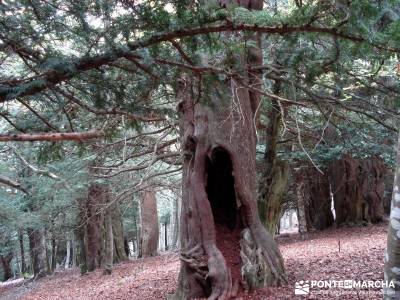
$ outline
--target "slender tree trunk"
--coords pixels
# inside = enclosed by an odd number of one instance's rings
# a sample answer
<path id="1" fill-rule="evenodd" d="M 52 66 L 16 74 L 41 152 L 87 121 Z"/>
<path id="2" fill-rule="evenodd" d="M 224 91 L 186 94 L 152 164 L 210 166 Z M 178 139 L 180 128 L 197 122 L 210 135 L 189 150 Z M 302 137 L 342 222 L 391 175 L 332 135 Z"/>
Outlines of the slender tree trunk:
<path id="1" fill-rule="evenodd" d="M 13 253 L 12 252 L 10 253 L 5 255 L 1 255 L 0 258 L 1 263 L 3 268 L 3 280 L 6 281 L 12 278 L 13 276 L 11 265 L 11 262 L 13 257 Z"/>
<path id="2" fill-rule="evenodd" d="M 304 192 L 304 182 L 302 177 L 302 173 L 300 173 L 297 177 L 296 193 L 297 199 L 297 208 L 298 224 L 299 232 L 302 237 L 306 234 L 307 230 L 306 211 L 305 207 L 306 207 L 307 200 L 306 196 Z"/>
<path id="3" fill-rule="evenodd" d="M 49 249 L 51 246 L 51 244 L 49 248 L 48 238 L 49 236 L 48 230 L 45 227 L 44 234 L 44 239 L 45 255 L 46 261 L 47 273 L 50 274 L 51 274 L 51 249 Z"/>
<path id="4" fill-rule="evenodd" d="M 136 205 L 137 211 L 136 209 L 137 214 L 134 214 L 133 217 L 134 218 L 133 221 L 135 225 L 134 231 L 133 234 L 133 252 L 139 257 L 140 252 L 139 247 L 140 249 L 140 227 L 141 229 L 140 220 L 140 203 L 135 203 Z"/>
<path id="5" fill-rule="evenodd" d="M 146 257 L 153 256 L 157 255 L 159 236 L 159 230 L 157 210 L 157 204 L 155 192 L 151 188 L 147 188 L 142 192 L 141 201 L 141 231 L 140 236 L 139 257 Z"/>
<path id="6" fill-rule="evenodd" d="M 126 260 L 127 260 L 127 256 L 124 245 L 124 233 L 122 221 L 122 217 L 118 207 L 117 208 L 114 204 L 114 208 L 112 210 L 112 227 L 114 242 L 114 262 L 120 262 Z"/>
<path id="7" fill-rule="evenodd" d="M 129 241 L 127 237 L 124 237 L 124 248 L 125 254 L 127 258 L 128 260 L 130 256 L 130 254 Z"/>
<path id="8" fill-rule="evenodd" d="M 46 251 L 45 246 L 44 234 L 41 229 L 29 229 L 28 231 L 30 251 L 32 266 L 35 280 L 36 279 L 40 278 L 46 275 L 47 273 Z"/>
<path id="9" fill-rule="evenodd" d="M 78 233 L 79 254 L 79 262 L 80 272 L 82 275 L 86 273 L 87 273 L 88 270 L 87 267 L 86 250 L 84 234 L 80 233 Z"/>
<path id="10" fill-rule="evenodd" d="M 57 258 L 57 246 L 58 248 L 56 237 L 55 239 L 54 235 L 51 241 L 51 272 L 54 272 L 55 268 L 56 270 Z"/>
<path id="11" fill-rule="evenodd" d="M 167 225 L 169 224 L 165 223 L 164 224 L 164 248 L 166 252 L 168 249 L 168 245 L 167 230 Z"/>
<path id="12" fill-rule="evenodd" d="M 71 244 L 72 254 L 72 261 L 71 265 L 72 267 L 76 267 L 77 263 L 77 246 L 76 239 L 75 235 L 73 235 L 71 240 L 72 246 Z"/>
<path id="13" fill-rule="evenodd" d="M 114 242 L 113 231 L 113 229 L 112 210 L 110 206 L 106 209 L 105 218 L 105 265 L 104 274 L 111 275 L 112 272 L 113 262 Z"/>
<path id="14" fill-rule="evenodd" d="M 132 242 L 133 246 L 133 250 L 132 248 L 133 253 L 136 253 L 138 248 L 137 241 L 136 237 Z"/>
<path id="15" fill-rule="evenodd" d="M 258 205 L 260 218 L 269 232 L 274 235 L 277 231 L 282 213 L 282 202 L 288 179 L 289 172 L 288 164 L 278 159 L 277 154 L 277 148 L 279 136 L 279 131 L 281 120 L 281 110 L 279 106 L 276 102 L 273 102 L 268 115 L 269 122 L 266 128 L 266 150 L 264 155 L 262 175 L 258 185 L 259 190 L 258 197 Z M 274 94 L 280 94 L 280 82 L 276 81 L 273 88 Z"/>
<path id="16" fill-rule="evenodd" d="M 288 216 L 288 220 L 289 224 L 288 223 L 289 229 L 292 229 L 293 225 L 293 211 L 290 211 Z"/>
<path id="17" fill-rule="evenodd" d="M 21 275 L 23 276 L 27 271 L 25 257 L 25 251 L 23 237 L 23 230 L 21 229 L 19 229 L 18 234 L 19 243 L 21 259 Z"/>
<path id="18" fill-rule="evenodd" d="M 87 265 L 87 250 L 85 240 L 86 225 L 87 219 L 86 203 L 87 199 L 81 198 L 77 200 L 79 208 L 79 213 L 77 217 L 77 220 L 74 232 L 78 246 L 77 244 L 78 253 L 77 256 L 79 263 L 80 271 L 81 275 L 82 275 L 88 272 Z"/>
<path id="19" fill-rule="evenodd" d="M 387 247 L 385 255 L 385 263 L 384 276 L 386 281 L 394 283 L 394 287 L 389 287 L 385 289 L 386 293 L 384 297 L 386 299 L 399 299 L 400 295 L 400 133 L 399 135 L 397 149 L 397 164 L 395 174 L 393 189 L 390 219 L 387 242 Z"/>
<path id="20" fill-rule="evenodd" d="M 132 234 L 132 241 L 133 247 L 132 248 L 133 255 L 136 255 L 137 257 L 138 246 L 139 234 L 140 220 L 139 222 L 140 216 L 140 202 L 135 202 L 134 204 L 135 212 L 133 215 L 133 224 L 134 226 Z"/>
<path id="21" fill-rule="evenodd" d="M 66 255 L 65 264 L 64 268 L 66 269 L 69 268 L 70 264 L 71 252 L 70 254 L 71 246 L 71 241 L 68 237 L 66 245 Z"/>
<path id="22" fill-rule="evenodd" d="M 172 248 L 178 247 L 179 239 L 179 219 L 180 203 L 180 199 L 179 197 L 175 197 L 174 201 L 173 214 L 173 221 L 172 219 L 173 225 L 173 234 L 172 238 L 171 247 Z"/>
<path id="23" fill-rule="evenodd" d="M 282 215 L 282 206 L 283 198 L 287 183 L 288 179 L 289 172 L 288 164 L 282 161 L 275 160 L 272 167 L 268 173 L 267 177 L 263 176 L 259 185 L 260 189 L 259 198 L 258 204 L 259 204 L 260 217 L 265 225 L 267 229 L 271 234 L 275 234 L 279 225 L 280 219 Z"/>

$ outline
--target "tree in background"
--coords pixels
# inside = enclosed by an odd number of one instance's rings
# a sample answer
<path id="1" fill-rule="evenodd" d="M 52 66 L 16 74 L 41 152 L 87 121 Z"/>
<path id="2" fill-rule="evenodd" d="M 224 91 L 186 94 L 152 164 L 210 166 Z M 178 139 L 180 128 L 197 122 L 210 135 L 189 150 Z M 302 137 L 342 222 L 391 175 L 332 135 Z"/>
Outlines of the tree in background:
<path id="1" fill-rule="evenodd" d="M 157 204 L 156 195 L 155 191 L 150 188 L 152 187 L 145 187 L 141 195 L 140 217 L 141 221 L 141 225 L 139 245 L 139 253 L 138 257 L 148 257 L 157 255 L 159 238 L 159 229 L 157 209 Z"/>

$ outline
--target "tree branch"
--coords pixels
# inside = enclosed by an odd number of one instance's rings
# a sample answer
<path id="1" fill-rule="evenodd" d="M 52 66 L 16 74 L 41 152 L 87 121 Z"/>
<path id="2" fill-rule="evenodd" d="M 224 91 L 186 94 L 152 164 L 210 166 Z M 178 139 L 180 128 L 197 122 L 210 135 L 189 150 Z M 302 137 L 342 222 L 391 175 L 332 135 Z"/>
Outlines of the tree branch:
<path id="1" fill-rule="evenodd" d="M 30 164 L 14 147 L 11 147 L 13 151 L 17 156 L 23 163 L 26 166 L 31 170 L 36 173 L 40 175 L 43 175 L 56 180 L 60 179 L 60 177 L 49 171 L 43 170 L 40 169 Z"/>
<path id="2" fill-rule="evenodd" d="M 358 36 L 353 36 L 340 32 L 337 28 L 315 27 L 308 24 L 294 27 L 288 26 L 278 26 L 274 27 L 266 26 L 261 26 L 254 24 L 235 24 L 229 21 L 214 25 L 189 28 L 181 28 L 173 31 L 157 33 L 149 37 L 145 37 L 133 42 L 127 44 L 129 50 L 123 49 L 115 49 L 111 52 L 91 57 L 85 57 L 71 62 L 68 68 L 62 69 L 53 69 L 22 83 L 15 85 L 11 84 L 6 84 L 0 85 L 0 102 L 11 100 L 20 97 L 34 94 L 42 91 L 48 88 L 70 79 L 83 72 L 103 66 L 111 63 L 122 57 L 131 56 L 135 56 L 134 51 L 154 45 L 161 42 L 170 41 L 181 38 L 204 34 L 223 32 L 250 31 L 261 33 L 274 34 L 285 34 L 306 32 L 311 33 L 318 33 L 330 35 L 335 37 L 360 43 L 368 42 L 365 38 Z M 375 47 L 382 50 L 394 52 L 399 52 L 399 49 L 385 47 L 385 46 L 368 43 Z"/>
<path id="3" fill-rule="evenodd" d="M 4 184 L 13 188 L 19 189 L 20 190 L 27 194 L 29 194 L 27 190 L 23 187 L 21 183 L 17 182 L 12 180 L 7 177 L 0 175 L 0 183 Z"/>
<path id="4" fill-rule="evenodd" d="M 86 110 L 94 114 L 99 115 L 122 115 L 127 117 L 128 119 L 146 122 L 150 122 L 161 121 L 165 120 L 165 117 L 161 116 L 143 116 L 136 114 L 131 113 L 115 108 L 100 109 L 92 107 L 76 98 L 71 92 L 67 92 L 61 89 L 57 88 L 54 90 L 56 91 L 71 101 L 80 106 Z"/>
<path id="5" fill-rule="evenodd" d="M 104 137 L 104 132 L 100 131 L 89 131 L 85 132 L 61 133 L 44 133 L 22 134 L 0 134 L 0 142 L 19 141 L 82 141 L 91 139 L 95 139 L 99 138 Z"/>

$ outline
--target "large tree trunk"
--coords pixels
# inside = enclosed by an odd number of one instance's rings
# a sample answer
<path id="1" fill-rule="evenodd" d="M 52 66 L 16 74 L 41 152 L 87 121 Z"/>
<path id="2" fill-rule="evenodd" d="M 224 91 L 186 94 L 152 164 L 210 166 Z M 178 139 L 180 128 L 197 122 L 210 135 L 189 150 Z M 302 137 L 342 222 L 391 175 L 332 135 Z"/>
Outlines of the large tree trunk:
<path id="1" fill-rule="evenodd" d="M 390 219 L 387 242 L 387 249 L 385 255 L 385 261 L 384 278 L 389 282 L 393 282 L 395 286 L 394 289 L 390 287 L 385 289 L 386 294 L 383 298 L 388 299 L 399 299 L 400 291 L 400 133 L 399 136 L 397 150 L 397 165 L 396 169 L 393 189 Z"/>
<path id="2" fill-rule="evenodd" d="M 158 244 L 159 238 L 159 230 L 157 210 L 157 203 L 155 193 L 151 188 L 145 188 L 141 196 L 141 228 L 139 246 L 139 257 L 146 257 L 153 256 L 157 255 Z"/>
<path id="3" fill-rule="evenodd" d="M 207 99 L 200 99 L 199 91 L 194 89 L 195 80 L 183 74 L 179 80 L 178 92 L 177 96 L 180 101 L 178 108 L 182 114 L 182 148 L 184 153 L 183 170 L 183 188 L 181 218 L 181 266 L 178 289 L 172 297 L 176 299 L 190 299 L 198 297 L 208 297 L 208 299 L 226 299 L 237 296 L 238 290 L 246 289 L 251 290 L 258 287 L 280 283 L 285 280 L 282 259 L 277 245 L 260 220 L 256 200 L 256 170 L 255 157 L 256 149 L 255 116 L 259 102 L 259 95 L 242 86 L 240 82 L 232 78 L 223 81 L 214 76 L 212 86 L 208 86 Z M 247 58 L 238 57 L 241 63 L 260 64 L 261 52 L 259 48 L 254 46 L 249 49 Z M 258 86 L 258 75 L 248 75 L 248 83 L 253 86 Z M 249 1 L 249 8 L 262 8 L 262 1 Z M 258 36 L 248 36 L 252 41 L 252 45 L 260 43 Z"/>
<path id="4" fill-rule="evenodd" d="M 380 157 L 376 156 L 361 160 L 352 158 L 350 155 L 345 155 L 339 160 L 333 162 L 329 168 L 331 186 L 334 197 L 334 201 L 336 217 L 336 222 L 338 225 L 345 224 L 365 224 L 369 222 L 375 223 L 384 220 L 384 200 L 385 180 L 384 176 L 386 171 L 386 167 L 383 161 Z"/>
<path id="5" fill-rule="evenodd" d="M 304 192 L 307 196 L 307 200 L 305 204 L 305 215 L 307 227 L 307 230 L 317 229 L 322 230 L 332 226 L 334 222 L 331 206 L 331 194 L 328 177 L 324 174 L 322 174 L 313 166 L 308 166 L 302 170 L 303 174 Z"/>
<path id="6" fill-rule="evenodd" d="M 10 253 L 5 255 L 1 255 L 0 258 L 3 270 L 3 281 L 7 281 L 8 279 L 12 278 L 13 274 L 12 273 L 11 262 L 13 257 L 13 253 L 12 252 Z"/>
<path id="7" fill-rule="evenodd" d="M 29 241 L 31 260 L 34 276 L 35 279 L 41 278 L 47 274 L 47 270 L 46 253 L 44 235 L 43 231 L 40 229 L 29 229 L 28 231 Z"/>
<path id="8" fill-rule="evenodd" d="M 339 225 L 345 224 L 352 225 L 364 222 L 363 217 L 363 205 L 362 190 L 359 182 L 360 162 L 349 155 L 345 155 L 340 160 L 334 161 L 331 165 L 329 170 L 333 196 L 334 198 L 334 205 L 336 216 L 336 224 Z"/>
<path id="9" fill-rule="evenodd" d="M 384 178 L 386 171 L 386 167 L 382 158 L 375 156 L 374 157 L 370 157 L 361 161 L 361 179 L 362 193 L 363 197 L 366 207 L 364 214 L 364 218 L 373 223 L 381 222 L 384 218 L 384 197 L 385 185 Z"/>
<path id="10" fill-rule="evenodd" d="M 283 280 L 283 263 L 277 246 L 271 235 L 266 230 L 259 219 L 255 194 L 256 190 L 255 147 L 254 112 L 251 107 L 249 93 L 245 88 L 237 89 L 236 101 L 241 108 L 240 113 L 232 112 L 227 99 L 214 99 L 213 110 L 199 103 L 195 104 L 191 96 L 190 85 L 187 80 L 182 88 L 186 99 L 180 105 L 183 112 L 185 133 L 183 143 L 185 154 L 183 176 L 183 196 L 181 218 L 181 230 L 182 264 L 178 290 L 176 296 L 181 299 L 206 296 L 210 299 L 224 299 L 235 295 L 240 283 L 243 288 L 251 289 L 269 284 L 277 284 Z M 221 85 L 220 95 L 226 94 L 226 87 Z M 233 89 L 236 83 L 232 81 Z M 240 282 L 243 275 L 244 281 Z"/>
<path id="11" fill-rule="evenodd" d="M 103 185 L 97 184 L 93 184 L 90 186 L 86 204 L 87 222 L 86 228 L 87 244 L 87 267 L 88 271 L 92 271 L 97 268 L 101 266 L 102 251 L 103 246 L 102 239 L 102 230 L 104 222 L 104 216 L 102 212 L 108 192 L 108 187 Z"/>
<path id="12" fill-rule="evenodd" d="M 90 186 L 87 199 L 78 199 L 80 210 L 77 225 L 75 232 L 76 238 L 79 244 L 79 258 L 81 269 L 81 275 L 88 271 L 92 271 L 97 268 L 104 267 L 107 273 L 111 272 L 112 263 L 108 263 L 111 256 L 117 262 L 126 259 L 124 247 L 123 231 L 120 213 L 111 202 L 111 193 L 108 185 L 94 183 Z M 112 245 L 110 245 L 110 235 L 112 238 Z M 111 248 L 113 253 L 109 253 Z"/>

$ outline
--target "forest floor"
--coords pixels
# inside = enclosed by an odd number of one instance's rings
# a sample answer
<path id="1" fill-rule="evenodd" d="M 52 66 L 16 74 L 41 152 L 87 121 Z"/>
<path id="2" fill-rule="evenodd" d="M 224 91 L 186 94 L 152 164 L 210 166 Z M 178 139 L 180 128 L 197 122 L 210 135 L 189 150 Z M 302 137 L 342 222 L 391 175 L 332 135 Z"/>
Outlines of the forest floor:
<path id="1" fill-rule="evenodd" d="M 386 224 L 372 226 L 332 229 L 321 232 L 311 232 L 303 241 L 298 234 L 283 235 L 278 237 L 278 242 L 283 255 L 288 276 L 288 284 L 278 288 L 266 288 L 236 299 L 381 299 L 382 295 L 380 289 L 359 290 L 357 294 L 355 289 L 332 288 L 325 290 L 314 287 L 307 296 L 295 296 L 294 291 L 295 282 L 303 280 L 383 280 L 383 259 L 386 242 Z M 176 289 L 179 267 L 178 253 L 171 252 L 152 258 L 133 260 L 116 265 L 111 275 L 103 275 L 102 270 L 98 270 L 82 277 L 77 269 L 56 272 L 51 276 L 33 282 L 20 281 L 14 284 L 6 284 L 0 285 L 0 299 L 8 300 L 21 299 L 25 300 L 90 299 L 102 300 L 109 299 L 135 299 L 139 300 L 164 299 Z"/>

